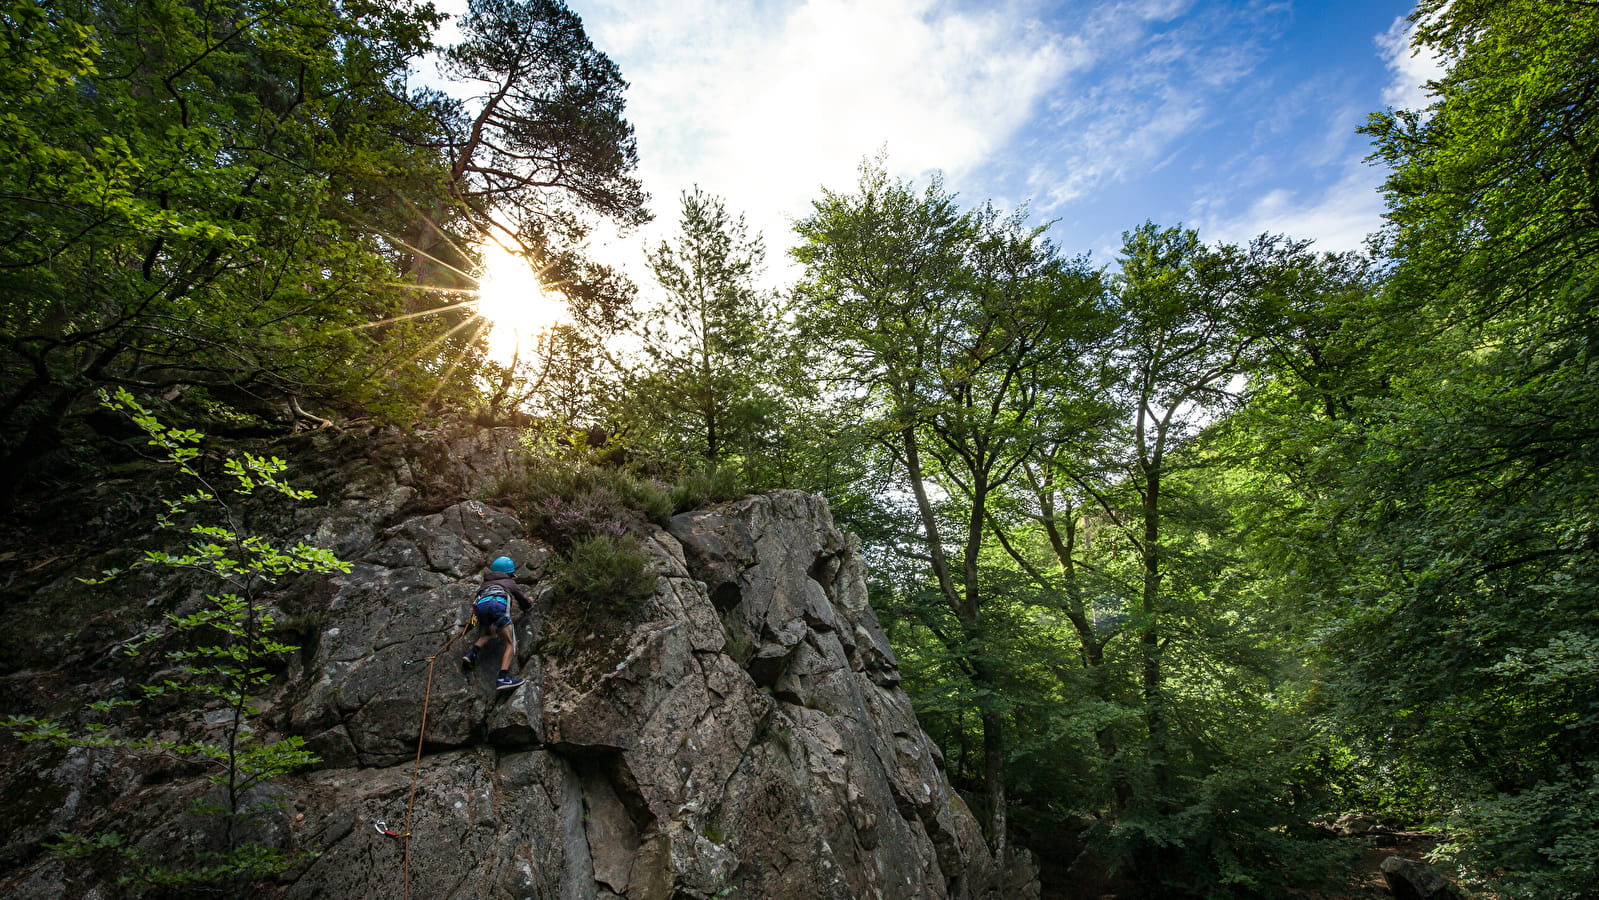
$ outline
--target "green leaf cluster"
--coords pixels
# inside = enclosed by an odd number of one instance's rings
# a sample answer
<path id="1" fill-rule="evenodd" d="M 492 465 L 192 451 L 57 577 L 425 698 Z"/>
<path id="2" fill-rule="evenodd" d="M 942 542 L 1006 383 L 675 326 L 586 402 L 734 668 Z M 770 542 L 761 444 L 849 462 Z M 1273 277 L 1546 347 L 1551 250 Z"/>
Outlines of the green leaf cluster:
<path id="1" fill-rule="evenodd" d="M 631 295 L 628 283 L 585 258 L 578 248 L 593 213 L 633 225 L 644 219 L 630 125 L 621 116 L 623 83 L 613 64 L 591 46 L 576 16 L 557 0 L 474 1 L 463 20 L 463 41 L 446 53 L 457 76 L 498 86 L 486 99 L 464 103 L 409 84 L 443 17 L 430 3 L 333 0 L 201 3 L 190 0 L 16 0 L 0 6 L 0 87 L 9 99 L 0 116 L 0 215 L 9 225 L 0 247 L 0 504 L 64 443 L 84 443 L 96 391 L 122 386 L 216 418 L 214 427 L 277 429 L 331 421 L 304 408 L 408 420 L 436 404 L 472 407 L 479 374 L 490 373 L 467 295 L 478 243 L 506 228 L 585 323 L 614 328 Z"/>
<path id="2" fill-rule="evenodd" d="M 85 859 L 114 871 L 119 882 L 170 888 L 215 888 L 252 883 L 284 870 L 309 857 L 305 853 L 242 838 L 241 826 L 277 808 L 257 795 L 269 781 L 318 761 L 299 736 L 272 737 L 258 724 L 258 699 L 274 677 L 274 661 L 298 648 L 277 638 L 276 621 L 260 600 L 262 591 L 288 576 L 350 570 L 329 551 L 299 542 L 283 545 L 247 531 L 244 501 L 262 494 L 278 494 L 292 502 L 311 498 L 310 492 L 292 488 L 282 477 L 284 462 L 250 455 L 226 460 L 221 471 L 233 481 L 226 494 L 211 485 L 195 466 L 200 433 L 166 426 L 125 389 L 102 402 L 133 420 L 169 464 L 201 487 L 171 502 L 159 523 L 167 529 L 181 529 L 178 519 L 192 520 L 185 530 L 196 539 L 185 553 L 149 550 L 130 568 L 186 569 L 228 589 L 207 595 L 199 609 L 168 614 L 164 625 L 121 642 L 120 654 L 134 659 L 156 645 L 170 675 L 138 686 L 139 699 L 106 699 L 88 705 L 91 712 L 114 719 L 153 702 L 168 710 L 219 709 L 227 716 L 215 729 L 201 728 L 177 738 L 135 736 L 101 721 L 74 725 L 33 717 L 11 717 L 0 723 L 20 740 L 182 758 L 203 766 L 220 800 L 201 800 L 190 812 L 220 818 L 222 827 L 215 840 L 198 847 L 153 849 L 149 840 L 133 840 L 117 832 L 62 834 L 54 849 L 67 858 Z M 116 569 L 88 582 L 103 584 L 126 573 Z M 195 518 L 208 512 L 224 525 Z"/>

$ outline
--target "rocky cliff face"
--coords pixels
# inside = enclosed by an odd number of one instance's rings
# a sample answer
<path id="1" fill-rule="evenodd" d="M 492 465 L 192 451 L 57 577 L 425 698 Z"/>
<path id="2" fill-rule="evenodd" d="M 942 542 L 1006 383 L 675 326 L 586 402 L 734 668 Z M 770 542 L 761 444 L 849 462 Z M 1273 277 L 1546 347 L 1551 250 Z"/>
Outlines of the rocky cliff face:
<path id="1" fill-rule="evenodd" d="M 386 444 L 315 477 L 324 506 L 299 510 L 289 523 L 355 563 L 351 572 L 292 587 L 277 602 L 316 627 L 259 721 L 305 738 L 322 761 L 313 770 L 273 783 L 278 808 L 254 827 L 261 842 L 317 853 L 259 890 L 261 896 L 471 898 L 1012 898 L 1038 895 L 1027 860 L 999 872 L 970 813 L 942 776 L 937 749 L 917 725 L 891 650 L 868 603 L 856 541 L 838 532 L 820 498 L 784 491 L 682 515 L 642 538 L 660 575 L 653 595 L 624 621 L 594 618 L 570 601 L 555 602 L 538 574 L 548 553 L 511 513 L 480 500 L 519 462 L 509 433 L 488 433 L 450 443 Z M 205 842 L 207 820 L 184 811 L 205 789 L 202 773 L 170 761 L 90 749 L 59 750 L 3 739 L 8 820 L 0 830 L 0 894 L 16 897 L 88 897 L 114 894 L 107 873 L 42 852 L 40 841 L 60 830 L 121 830 L 156 852 L 172 842 Z M 496 696 L 489 665 L 464 675 L 457 668 L 468 604 L 487 559 L 501 553 L 531 565 L 523 580 L 539 602 L 515 624 L 525 687 Z M 123 677 L 96 646 L 134 621 L 124 612 L 75 619 L 66 636 L 71 675 L 48 669 L 44 655 L 0 678 L 5 713 L 52 713 L 119 691 Z M 302 452 L 336 459 L 332 435 Z M 167 728 L 207 727 L 203 710 Z M 12 605 L 7 621 L 38 614 Z"/>

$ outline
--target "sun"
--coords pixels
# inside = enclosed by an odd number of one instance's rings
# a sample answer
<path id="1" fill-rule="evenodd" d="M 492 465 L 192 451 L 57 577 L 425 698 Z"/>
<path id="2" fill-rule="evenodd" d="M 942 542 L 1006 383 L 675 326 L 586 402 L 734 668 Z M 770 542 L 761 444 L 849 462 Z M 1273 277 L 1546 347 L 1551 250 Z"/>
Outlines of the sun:
<path id="1" fill-rule="evenodd" d="M 508 366 L 520 355 L 525 358 L 538 335 L 562 321 L 567 311 L 564 302 L 557 296 L 546 291 L 535 272 L 525 259 L 496 244 L 488 244 L 483 247 L 483 269 L 477 280 L 477 313 L 492 323 L 487 339 L 489 358 Z"/>

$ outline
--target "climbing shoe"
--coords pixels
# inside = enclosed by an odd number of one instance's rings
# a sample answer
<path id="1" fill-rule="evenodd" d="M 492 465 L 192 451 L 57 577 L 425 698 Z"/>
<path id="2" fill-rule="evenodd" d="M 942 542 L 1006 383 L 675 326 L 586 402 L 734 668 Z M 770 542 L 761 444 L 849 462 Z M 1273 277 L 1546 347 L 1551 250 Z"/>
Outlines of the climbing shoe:
<path id="1" fill-rule="evenodd" d="M 477 663 L 476 655 L 468 654 L 461 657 L 460 665 L 463 672 L 469 672 L 476 667 Z"/>
<path id="2" fill-rule="evenodd" d="M 506 691 L 514 689 L 520 686 L 524 683 L 524 679 L 516 676 L 504 676 L 497 679 L 496 688 L 499 691 Z"/>

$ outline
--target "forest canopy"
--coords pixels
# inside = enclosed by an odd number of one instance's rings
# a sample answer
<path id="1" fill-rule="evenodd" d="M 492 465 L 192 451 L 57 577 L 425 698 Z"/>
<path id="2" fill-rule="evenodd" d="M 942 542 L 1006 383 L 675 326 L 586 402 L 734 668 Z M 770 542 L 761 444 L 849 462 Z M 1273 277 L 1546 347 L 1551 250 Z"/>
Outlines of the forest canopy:
<path id="1" fill-rule="evenodd" d="M 124 432 L 101 412 L 100 391 L 126 389 L 180 424 L 216 435 L 275 435 L 369 418 L 411 426 L 453 415 L 483 424 L 535 425 L 581 465 L 715 485 L 721 494 L 794 486 L 823 494 L 872 562 L 872 592 L 926 726 L 999 854 L 1016 845 L 1114 870 L 1136 896 L 1273 897 L 1334 879 L 1350 853 L 1323 825 L 1361 812 L 1445 835 L 1438 856 L 1484 897 L 1583 898 L 1599 888 L 1599 314 L 1599 6 L 1579 0 L 1421 0 L 1415 40 L 1446 63 L 1426 109 L 1374 112 L 1363 130 L 1386 171 L 1387 222 L 1364 253 L 1326 253 L 1289 233 L 1232 244 L 1131 213 L 1119 251 L 1107 265 L 1057 243 L 1024 213 L 962 200 L 939 179 L 903 180 L 869 157 L 854 184 L 824 189 L 787 236 L 753 234 L 732 199 L 684 188 L 671 235 L 648 249 L 643 288 L 584 249 L 598 222 L 633 228 L 649 218 L 620 72 L 560 0 L 473 0 L 453 46 L 434 46 L 441 16 L 429 3 L 334 0 L 0 0 L 0 344 L 0 508 L 25 523 L 32 491 L 94 474 Z M 492 239 L 522 256 L 572 311 L 509 363 L 488 358 L 471 295 L 479 245 Z M 457 96 L 416 84 L 417 65 L 433 57 L 466 88 Z M 769 240 L 798 267 L 793 285 L 763 287 Z"/>

